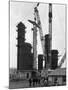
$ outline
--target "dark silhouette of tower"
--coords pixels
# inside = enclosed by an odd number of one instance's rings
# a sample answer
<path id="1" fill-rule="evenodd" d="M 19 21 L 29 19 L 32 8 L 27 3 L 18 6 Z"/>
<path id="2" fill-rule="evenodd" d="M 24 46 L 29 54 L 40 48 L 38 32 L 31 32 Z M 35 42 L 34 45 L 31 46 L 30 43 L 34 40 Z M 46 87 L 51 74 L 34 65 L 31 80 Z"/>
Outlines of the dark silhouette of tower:
<path id="1" fill-rule="evenodd" d="M 48 69 L 56 69 L 58 65 L 58 50 L 50 50 L 50 36 L 51 35 L 47 34 L 45 36 L 45 68 Z"/>
<path id="2" fill-rule="evenodd" d="M 18 46 L 17 51 L 17 55 L 18 53 L 17 58 L 17 70 L 21 71 L 24 70 L 32 70 L 33 68 L 33 54 L 31 52 L 31 47 L 32 49 L 31 44 L 27 43 L 25 43 L 25 29 L 26 29 L 25 25 L 21 22 L 17 25 L 18 31 L 17 29 L 18 34 L 17 41 L 18 39 L 18 43 L 17 48 Z"/>
<path id="3" fill-rule="evenodd" d="M 58 50 L 51 50 L 51 69 L 56 69 L 58 66 Z"/>
<path id="4" fill-rule="evenodd" d="M 43 56 L 44 55 L 40 54 L 38 56 L 38 70 L 42 70 L 43 68 Z"/>
<path id="5" fill-rule="evenodd" d="M 51 54 L 50 47 L 50 36 L 51 35 L 47 34 L 45 36 L 45 68 L 49 69 L 51 66 L 51 57 L 50 54 L 51 56 L 50 52 Z"/>

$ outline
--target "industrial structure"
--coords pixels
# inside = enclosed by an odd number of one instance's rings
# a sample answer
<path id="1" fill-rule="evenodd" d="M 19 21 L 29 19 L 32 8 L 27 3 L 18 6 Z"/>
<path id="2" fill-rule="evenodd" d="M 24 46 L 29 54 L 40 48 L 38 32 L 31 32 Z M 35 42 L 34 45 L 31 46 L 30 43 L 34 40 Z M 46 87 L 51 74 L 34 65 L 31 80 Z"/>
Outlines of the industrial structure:
<path id="1" fill-rule="evenodd" d="M 18 34 L 17 41 L 18 41 L 17 50 L 17 55 L 18 53 L 17 58 L 17 62 L 18 60 L 17 65 L 17 69 L 18 71 L 27 70 L 33 70 L 33 54 L 31 52 L 31 48 L 32 48 L 31 44 L 27 43 L 25 43 L 25 31 L 26 33 L 25 29 L 26 29 L 25 25 L 21 22 L 17 25 L 18 31 L 17 29 Z"/>
<path id="2" fill-rule="evenodd" d="M 43 70 L 43 56 L 44 55 L 40 54 L 38 56 L 38 70 Z"/>
<path id="3" fill-rule="evenodd" d="M 45 48 L 44 48 L 44 37 L 43 37 L 42 26 L 41 26 L 41 21 L 40 21 L 39 13 L 37 8 L 39 6 L 39 2 L 36 7 L 34 8 L 34 19 L 35 19 L 35 21 L 32 21 L 32 20 L 28 20 L 30 23 L 36 26 L 36 28 L 38 28 L 39 29 L 40 39 L 41 40 L 42 50 L 43 50 L 43 60 L 45 60 Z M 35 47 L 37 45 L 37 38 L 36 41 L 33 39 L 33 42 L 35 43 L 33 47 Z M 36 32 L 36 35 L 35 34 L 33 34 L 35 36 L 35 38 L 37 37 L 37 33 L 35 27 L 34 30 Z M 34 51 L 36 51 L 37 52 L 37 49 L 34 49 Z M 34 55 L 35 58 L 37 55 L 35 56 L 35 54 Z M 35 65 L 38 65 L 35 63 Z M 37 68 L 36 68 L 37 71 Z M 37 23 L 36 22 L 37 22 Z M 43 61 L 42 61 L 43 62 Z M 43 64 L 43 63 L 42 64 Z M 37 66 L 36 66 L 37 67 Z"/>
<path id="4" fill-rule="evenodd" d="M 64 60 L 64 59 L 60 61 L 60 64 L 62 64 L 58 66 L 58 52 L 59 54 L 58 50 L 52 50 L 52 16 L 53 18 L 52 11 L 52 5 L 50 2 L 49 7 L 49 15 L 48 13 L 49 21 L 49 32 L 47 35 L 46 33 L 44 37 L 43 34 L 41 23 L 38 9 L 39 3 L 38 3 L 36 7 L 34 9 L 34 21 L 30 20 L 27 20 L 32 24 L 34 24 L 32 25 L 36 27 L 34 28 L 33 29 L 33 38 L 34 36 L 33 41 L 34 45 L 33 43 L 34 53 L 34 57 L 37 57 L 37 34 L 37 30 L 39 30 L 40 38 L 43 52 L 43 56 L 42 63 L 44 61 L 45 62 L 45 66 L 41 68 L 45 69 L 43 68 L 48 69 L 57 69 L 55 68 L 59 67 L 63 64 Z M 35 65 L 34 67 L 37 67 L 36 64 L 37 66 L 37 62 L 36 59 L 33 59 L 35 62 L 34 66 Z M 36 48 L 34 48 L 35 46 Z M 38 68 L 34 68 L 36 69 Z"/>
<path id="5" fill-rule="evenodd" d="M 37 27 L 39 29 L 40 39 L 41 40 L 42 50 L 43 50 L 43 61 L 45 61 L 45 64 L 46 66 L 45 67 L 46 69 L 50 69 L 51 68 L 51 49 L 52 49 L 52 4 L 49 4 L 49 35 L 45 35 L 45 39 L 43 35 L 42 26 L 41 26 L 40 16 L 39 16 L 39 13 L 37 8 L 39 6 L 39 2 L 36 7 L 34 8 L 34 18 L 35 18 L 35 21 L 32 21 L 32 20 L 28 20 L 31 23 L 36 26 L 36 29 L 34 28 L 35 33 L 37 31 Z M 34 41 L 33 42 L 35 43 L 33 47 L 36 47 L 37 44 L 37 40 L 35 39 L 35 40 L 33 39 Z M 35 34 L 33 34 L 35 36 L 35 38 L 37 37 L 37 32 L 36 35 Z M 34 54 L 34 57 L 36 57 L 37 55 Z M 37 49 L 34 49 L 34 51 L 37 51 Z M 36 40 L 36 41 L 35 40 Z M 36 59 L 35 59 L 36 60 Z M 36 64 L 35 64 L 36 65 Z M 44 68 L 44 67 L 43 67 Z"/>
<path id="6" fill-rule="evenodd" d="M 28 20 L 33 26 L 32 31 L 33 29 L 33 53 L 31 53 L 32 46 L 30 45 L 32 44 L 26 43 L 25 42 L 25 29 L 26 29 L 25 25 L 21 22 L 17 25 L 18 31 L 17 29 L 18 34 L 17 41 L 18 39 L 17 52 L 17 70 L 20 71 L 26 71 L 26 75 L 27 73 L 31 74 L 29 80 L 31 79 L 33 82 L 41 80 L 39 81 L 41 82 L 45 77 L 45 81 L 46 79 L 49 84 L 49 78 L 52 82 L 52 84 L 50 83 L 52 85 L 56 84 L 55 83 L 54 80 L 55 82 L 55 77 L 59 79 L 58 77 L 61 76 L 59 77 L 63 79 L 63 77 L 66 78 L 66 69 L 61 69 L 62 64 L 63 64 L 66 57 L 66 51 L 64 54 L 61 60 L 60 61 L 59 65 L 58 62 L 58 54 L 59 54 L 58 50 L 54 49 L 52 49 L 52 16 L 53 18 L 52 11 L 52 5 L 50 2 L 49 6 L 48 17 L 49 21 L 48 23 L 49 27 L 48 29 L 49 31 L 47 35 L 46 33 L 43 37 L 43 32 L 41 23 L 40 18 L 39 12 L 38 10 L 39 2 L 34 9 L 34 20 Z M 43 54 L 39 54 L 38 56 L 37 52 L 37 31 L 39 31 L 40 37 L 40 39 L 42 47 Z M 55 72 L 58 72 L 58 74 L 55 74 Z M 43 62 L 45 63 L 43 67 Z M 38 65 L 37 62 L 37 58 L 38 60 Z M 61 74 L 64 73 L 64 75 Z M 40 76 L 40 80 L 39 78 Z M 33 84 L 34 86 L 34 83 Z"/>

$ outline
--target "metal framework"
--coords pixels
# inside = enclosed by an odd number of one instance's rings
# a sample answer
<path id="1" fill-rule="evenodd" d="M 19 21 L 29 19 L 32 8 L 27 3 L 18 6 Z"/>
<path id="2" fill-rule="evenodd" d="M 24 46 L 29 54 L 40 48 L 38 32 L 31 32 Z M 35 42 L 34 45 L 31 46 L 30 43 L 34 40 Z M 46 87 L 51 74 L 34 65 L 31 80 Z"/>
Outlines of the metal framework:
<path id="1" fill-rule="evenodd" d="M 58 66 L 58 68 L 62 68 L 61 67 L 64 62 L 66 57 L 66 53 L 65 52 Z"/>

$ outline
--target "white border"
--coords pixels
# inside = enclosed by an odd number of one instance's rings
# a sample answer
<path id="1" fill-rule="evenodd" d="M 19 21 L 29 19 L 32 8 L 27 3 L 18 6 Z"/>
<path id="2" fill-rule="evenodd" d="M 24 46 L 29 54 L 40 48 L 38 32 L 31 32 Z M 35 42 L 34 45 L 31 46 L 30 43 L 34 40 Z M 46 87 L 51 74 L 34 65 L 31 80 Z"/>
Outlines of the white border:
<path id="1" fill-rule="evenodd" d="M 9 85 L 8 80 L 8 76 L 9 78 L 8 74 L 9 62 L 8 58 L 9 59 L 8 57 L 9 55 L 8 56 L 9 52 L 9 43 L 8 45 L 9 41 L 9 29 L 8 31 L 9 27 L 8 29 L 9 25 L 9 21 L 8 23 L 9 19 L 9 4 L 8 0 L 1 0 L 0 3 L 0 90 L 7 90 L 8 88 L 8 83 Z M 23 1 L 38 2 L 53 3 L 57 3 L 62 4 L 60 3 L 64 4 L 67 4 L 67 15 L 68 13 L 68 4 L 67 0 L 9 0 L 12 1 Z M 45 87 L 41 88 L 43 87 L 39 88 L 30 88 L 28 89 L 42 90 L 40 89 L 46 90 L 44 89 L 53 90 L 62 89 L 62 90 L 66 89 L 67 90 L 68 84 L 67 82 L 67 86 L 62 86 L 64 87 L 61 86 L 57 88 L 58 87 Z M 68 22 L 68 17 L 67 20 Z M 68 34 L 68 29 L 67 32 Z M 67 80 L 68 82 L 68 77 Z M 16 90 L 15 88 L 14 90 Z M 19 88 L 18 90 L 20 90 Z M 68 57 L 67 58 L 68 60 Z M 68 66 L 67 67 L 68 69 Z"/>

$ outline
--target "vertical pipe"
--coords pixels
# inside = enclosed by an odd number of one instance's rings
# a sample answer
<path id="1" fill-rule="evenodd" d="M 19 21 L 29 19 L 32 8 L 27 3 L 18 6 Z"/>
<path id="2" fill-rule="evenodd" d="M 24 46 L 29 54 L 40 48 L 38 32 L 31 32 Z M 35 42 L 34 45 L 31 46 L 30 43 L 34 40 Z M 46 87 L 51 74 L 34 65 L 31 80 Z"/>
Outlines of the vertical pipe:
<path id="1" fill-rule="evenodd" d="M 46 69 L 51 69 L 51 56 L 52 44 L 52 4 L 50 2 L 49 7 L 49 36 L 46 37 L 50 39 L 47 39 L 47 44 L 45 40 L 45 42 L 48 46 L 49 47 L 47 51 L 46 52 L 47 46 L 45 49 L 46 53 L 45 51 L 46 59 L 46 63 L 45 61 L 46 65 L 46 67 L 45 65 Z M 49 40 L 49 41 L 48 42 L 48 40 Z"/>
<path id="2" fill-rule="evenodd" d="M 49 28 L 50 40 L 50 45 L 51 43 L 50 48 L 52 48 L 52 4 L 49 4 Z"/>
<path id="3" fill-rule="evenodd" d="M 51 56 L 52 44 L 52 4 L 50 2 L 49 7 L 49 30 L 50 42 L 50 54 L 49 52 L 50 60 L 50 66 L 49 66 L 51 69 Z"/>

